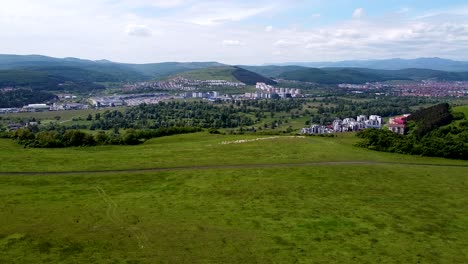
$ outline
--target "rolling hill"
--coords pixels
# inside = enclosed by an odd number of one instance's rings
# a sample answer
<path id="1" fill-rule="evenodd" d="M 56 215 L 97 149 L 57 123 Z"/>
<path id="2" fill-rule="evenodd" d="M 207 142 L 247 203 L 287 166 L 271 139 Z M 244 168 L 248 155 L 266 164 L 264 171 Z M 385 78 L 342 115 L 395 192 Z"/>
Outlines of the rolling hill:
<path id="1" fill-rule="evenodd" d="M 223 66 L 221 67 L 214 67 L 191 71 L 186 72 L 174 75 L 171 77 L 179 76 L 184 77 L 189 79 L 204 80 L 224 80 L 237 82 L 238 81 L 244 83 L 248 85 L 254 85 L 258 82 L 263 82 L 272 85 L 277 83 L 272 80 L 254 72 L 239 67 L 233 66 Z"/>
<path id="2" fill-rule="evenodd" d="M 145 64 L 137 64 L 117 63 L 105 60 L 93 61 L 74 58 L 65 58 L 61 59 L 38 55 L 0 55 L 0 70 L 9 70 L 16 69 L 38 71 L 44 72 L 51 75 L 66 77 L 73 77 L 73 79 L 92 79 L 98 82 L 142 81 L 166 77 L 175 74 L 183 72 L 211 67 L 223 66 L 224 65 L 216 62 L 188 62 L 186 63 L 172 62 Z"/>
<path id="3" fill-rule="evenodd" d="M 449 72 L 427 69 L 422 69 L 412 68 L 397 70 L 382 70 L 363 68 L 311 68 L 295 66 L 241 66 L 252 71 L 267 76 L 289 80 L 294 80 L 306 82 L 311 82 L 321 84 L 331 84 L 350 83 L 357 84 L 369 82 L 374 82 L 396 80 L 412 80 L 416 81 L 432 79 L 442 81 L 468 81 L 468 72 Z"/>
<path id="4" fill-rule="evenodd" d="M 220 63 L 214 62 L 189 62 L 185 63 L 175 62 L 166 62 L 162 63 L 142 64 L 123 64 L 124 66 L 136 71 L 145 76 L 152 78 L 162 78 L 179 73 L 191 71 L 201 69 L 226 66 L 226 65 Z"/>
<path id="5" fill-rule="evenodd" d="M 263 66 L 254 66 L 240 65 L 239 67 L 256 73 L 270 78 L 277 78 L 281 75 L 287 72 L 291 72 L 295 71 L 308 69 L 308 67 L 296 66 L 277 66 L 273 65 Z"/>
<path id="6" fill-rule="evenodd" d="M 86 92 L 88 91 L 104 89 L 105 87 L 90 81 L 78 78 L 69 78 L 57 75 L 52 75 L 46 72 L 41 71 L 27 70 L 19 69 L 21 70 L 0 70 L 0 87 L 26 88 L 38 91 L 63 91 Z"/>
<path id="7" fill-rule="evenodd" d="M 305 82 L 312 82 L 322 84 L 329 84 L 352 83 L 361 83 L 383 81 L 387 80 L 383 76 L 376 74 L 369 73 L 365 73 L 358 71 L 350 69 L 329 70 L 325 70 L 313 68 L 298 70 L 290 72 L 285 72 L 278 77 L 290 80 L 295 80 Z"/>
<path id="8" fill-rule="evenodd" d="M 52 90 L 57 90 L 57 85 L 64 82 L 81 83 L 94 89 L 91 84 L 106 82 L 128 82 L 143 81 L 166 78 L 179 75 L 195 79 L 223 79 L 233 81 L 237 80 L 250 85 L 260 82 L 276 84 L 271 78 L 278 78 L 331 85 L 342 83 L 361 83 L 392 80 L 423 80 L 430 79 L 446 81 L 468 81 L 468 67 L 467 72 L 455 71 L 464 69 L 465 62 L 459 62 L 435 58 L 425 58 L 414 60 L 404 60 L 398 59 L 377 61 L 354 61 L 320 64 L 320 68 L 311 68 L 299 66 L 230 66 L 215 62 L 173 62 L 142 64 L 117 63 L 105 60 L 96 61 L 73 58 L 55 58 L 38 55 L 0 55 L 0 86 L 25 86 L 43 90 L 48 87 Z M 430 68 L 449 68 L 454 70 L 450 72 L 432 69 Z M 420 69 L 425 66 L 430 69 Z M 307 65 L 319 65 L 313 64 L 302 64 Z M 451 68 L 446 65 L 453 65 Z"/>
<path id="9" fill-rule="evenodd" d="M 293 65 L 306 67 L 323 68 L 331 67 L 348 68 L 365 68 L 385 70 L 400 70 L 409 68 L 428 69 L 443 71 L 450 71 L 463 72 L 468 71 L 468 62 L 464 61 L 457 61 L 435 57 L 435 58 L 402 59 L 398 58 L 381 60 L 353 60 L 333 62 L 295 62 L 274 64 L 280 66 Z"/>

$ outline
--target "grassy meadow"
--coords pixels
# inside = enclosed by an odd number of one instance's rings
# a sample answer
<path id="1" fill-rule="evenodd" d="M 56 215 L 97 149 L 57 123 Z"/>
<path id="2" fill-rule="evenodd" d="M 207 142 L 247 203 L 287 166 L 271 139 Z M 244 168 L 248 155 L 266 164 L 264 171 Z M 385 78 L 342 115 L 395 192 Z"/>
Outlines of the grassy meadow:
<path id="1" fill-rule="evenodd" d="M 258 136 L 227 136 L 199 133 L 154 139 L 138 146 L 112 146 L 60 149 L 25 149 L 10 140 L 0 140 L 0 263 L 468 263 L 468 192 L 468 162 L 375 152 L 353 146 L 356 140 L 352 135 L 341 135 L 336 138 L 308 137 L 277 137 L 260 140 Z M 164 171 L 137 171 L 152 168 L 174 168 Z M 17 174 L 11 172 L 45 172 L 37 175 Z"/>

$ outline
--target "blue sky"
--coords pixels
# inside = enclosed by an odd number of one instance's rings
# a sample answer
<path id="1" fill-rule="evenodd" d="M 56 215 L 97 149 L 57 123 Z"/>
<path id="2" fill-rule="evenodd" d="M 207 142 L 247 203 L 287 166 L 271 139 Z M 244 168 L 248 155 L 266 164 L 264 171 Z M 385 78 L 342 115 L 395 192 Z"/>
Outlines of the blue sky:
<path id="1" fill-rule="evenodd" d="M 254 1 L 238 0 L 215 1 L 211 0 L 41 0 L 4 0 L 0 5 L 0 30 L 2 37 L 0 44 L 0 53 L 29 54 L 41 54 L 59 57 L 75 57 L 139 63 L 169 61 L 217 61 L 233 64 L 262 64 L 276 62 L 355 60 L 392 58 L 441 57 L 468 61 L 468 5 L 467 1 L 451 0 L 442 1 L 428 0 L 403 1 L 399 0 L 338 0 L 321 1 L 315 0 L 258 0 Z"/>

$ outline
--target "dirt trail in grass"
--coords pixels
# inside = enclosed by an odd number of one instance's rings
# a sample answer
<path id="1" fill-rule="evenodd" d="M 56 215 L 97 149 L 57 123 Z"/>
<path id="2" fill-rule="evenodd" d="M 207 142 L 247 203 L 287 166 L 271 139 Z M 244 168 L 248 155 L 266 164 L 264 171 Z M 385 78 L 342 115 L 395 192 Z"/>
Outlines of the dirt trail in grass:
<path id="1" fill-rule="evenodd" d="M 417 163 L 402 163 L 390 162 L 368 161 L 332 161 L 328 162 L 312 162 L 296 163 L 274 164 L 247 164 L 225 165 L 214 165 L 192 166 L 171 167 L 165 168 L 150 168 L 132 169 L 110 170 L 100 170 L 78 171 L 69 171 L 29 172 L 0 172 L 0 176 L 6 176 L 21 175 L 25 176 L 44 175 L 44 176 L 51 175 L 68 175 L 91 174 L 101 174 L 124 173 L 133 173 L 150 172 L 167 171 L 190 170 L 201 170 L 224 169 L 269 168 L 278 168 L 299 167 L 322 166 L 358 165 L 396 165 L 430 167 L 453 167 L 468 168 L 468 164 L 439 164 Z"/>
<path id="2" fill-rule="evenodd" d="M 122 220 L 118 213 L 118 205 L 112 199 L 105 191 L 102 187 L 98 186 L 94 188 L 97 192 L 100 198 L 104 201 L 107 206 L 106 212 L 106 216 L 111 222 L 120 226 L 123 228 L 127 225 Z M 145 233 L 140 230 L 136 225 L 131 225 L 133 226 L 125 227 L 125 229 L 132 233 L 133 237 L 135 237 L 137 241 L 140 248 L 144 248 L 148 239 L 145 234 Z"/>

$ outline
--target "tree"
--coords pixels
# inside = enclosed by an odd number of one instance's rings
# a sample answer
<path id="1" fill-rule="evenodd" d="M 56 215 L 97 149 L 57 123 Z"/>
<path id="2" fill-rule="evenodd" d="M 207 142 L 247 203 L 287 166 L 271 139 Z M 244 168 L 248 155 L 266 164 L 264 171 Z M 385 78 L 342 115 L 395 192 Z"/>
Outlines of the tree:
<path id="1" fill-rule="evenodd" d="M 127 129 L 122 137 L 122 140 L 123 144 L 128 145 L 136 145 L 140 143 L 140 142 L 137 135 L 136 131 L 133 129 Z"/>
<path id="2" fill-rule="evenodd" d="M 21 142 L 29 140 L 35 139 L 35 136 L 33 132 L 27 128 L 21 128 L 23 129 L 18 129 L 15 133 L 13 137 L 13 138 L 18 140 Z"/>

